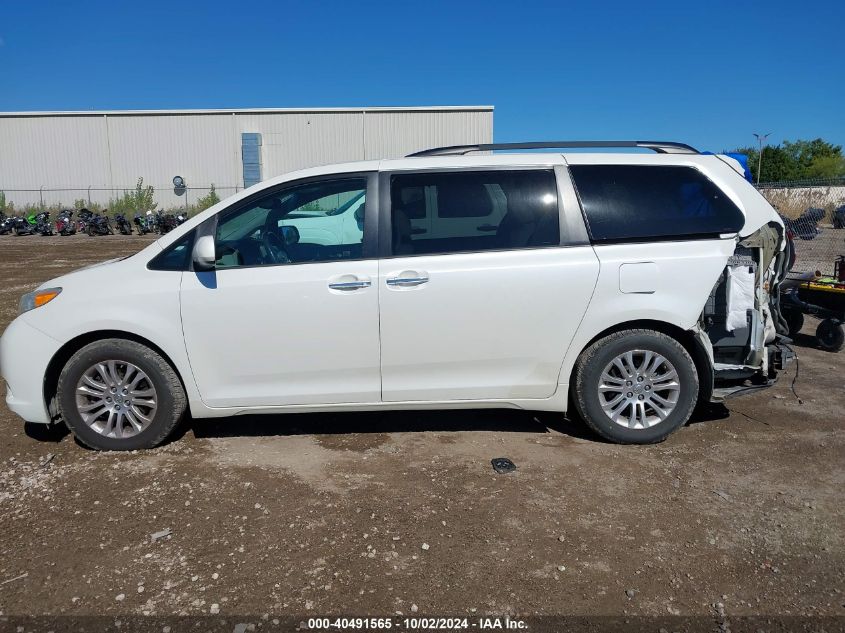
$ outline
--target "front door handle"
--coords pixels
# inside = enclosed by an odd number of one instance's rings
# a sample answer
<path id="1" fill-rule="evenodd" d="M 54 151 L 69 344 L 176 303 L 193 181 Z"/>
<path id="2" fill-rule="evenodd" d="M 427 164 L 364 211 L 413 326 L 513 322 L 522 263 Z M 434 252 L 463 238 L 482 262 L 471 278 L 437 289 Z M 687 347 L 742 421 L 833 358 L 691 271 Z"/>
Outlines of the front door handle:
<path id="1" fill-rule="evenodd" d="M 408 287 L 417 286 L 428 282 L 430 277 L 424 276 L 416 276 L 414 277 L 398 277 L 388 278 L 386 282 L 388 286 Z"/>
<path id="2" fill-rule="evenodd" d="M 491 232 L 499 230 L 497 225 L 488 224 L 484 224 L 477 227 L 477 230 L 484 232 Z"/>
<path id="3" fill-rule="evenodd" d="M 360 279 L 348 281 L 338 281 L 329 283 L 328 287 L 333 290 L 350 291 L 370 287 L 372 284 L 371 279 Z"/>

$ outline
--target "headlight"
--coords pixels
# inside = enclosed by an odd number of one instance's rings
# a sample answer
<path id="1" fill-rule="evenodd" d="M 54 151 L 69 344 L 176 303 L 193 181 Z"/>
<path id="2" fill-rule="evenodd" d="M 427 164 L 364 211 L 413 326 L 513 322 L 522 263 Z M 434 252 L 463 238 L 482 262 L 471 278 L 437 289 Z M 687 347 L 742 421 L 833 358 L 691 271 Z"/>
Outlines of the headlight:
<path id="1" fill-rule="evenodd" d="M 39 290 L 23 295 L 20 300 L 19 307 L 19 314 L 21 314 L 44 305 L 50 302 L 61 293 L 62 288 L 57 287 Z"/>

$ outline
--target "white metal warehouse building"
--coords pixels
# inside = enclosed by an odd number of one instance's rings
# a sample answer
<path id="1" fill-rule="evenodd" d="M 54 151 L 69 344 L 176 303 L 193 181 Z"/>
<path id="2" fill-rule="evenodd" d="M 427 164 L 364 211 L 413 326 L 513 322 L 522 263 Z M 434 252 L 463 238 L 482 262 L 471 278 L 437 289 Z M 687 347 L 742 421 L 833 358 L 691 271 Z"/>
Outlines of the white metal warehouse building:
<path id="1" fill-rule="evenodd" d="M 138 178 L 155 187 L 157 204 L 163 208 L 185 206 L 187 198 L 203 196 L 213 183 L 222 199 L 253 183 L 300 168 L 335 162 L 398 157 L 424 148 L 456 144 L 493 142 L 493 106 L 421 107 L 127 111 L 43 112 L 0 112 L 0 190 L 18 209 L 28 204 L 71 206 L 78 199 L 105 203 L 135 186 Z M 173 176 L 182 176 L 189 190 L 173 190 Z"/>

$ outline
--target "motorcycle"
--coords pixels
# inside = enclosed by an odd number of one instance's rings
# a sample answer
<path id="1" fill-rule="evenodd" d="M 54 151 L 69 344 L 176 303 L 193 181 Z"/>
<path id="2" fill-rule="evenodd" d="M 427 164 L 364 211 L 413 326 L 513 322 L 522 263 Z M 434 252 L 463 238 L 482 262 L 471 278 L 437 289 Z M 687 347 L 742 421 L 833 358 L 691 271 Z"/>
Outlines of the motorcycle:
<path id="1" fill-rule="evenodd" d="M 156 211 L 158 212 L 148 213 L 147 220 L 150 224 L 151 228 L 154 233 L 163 234 L 167 231 L 164 231 L 163 220 L 164 215 L 162 211 Z"/>
<path id="2" fill-rule="evenodd" d="M 171 213 L 165 213 L 160 211 L 154 215 L 155 221 L 155 231 L 163 235 L 171 231 L 187 221 L 187 216 L 183 214 L 178 215 Z"/>
<path id="3" fill-rule="evenodd" d="M 159 231 L 162 235 L 167 233 L 176 228 L 179 224 L 178 220 L 174 214 L 159 214 L 158 223 L 159 227 Z"/>
<path id="4" fill-rule="evenodd" d="M 35 233 L 36 219 L 35 221 L 36 214 L 31 214 L 26 217 L 20 216 L 16 217 L 15 220 L 14 230 L 17 236 L 33 235 Z"/>
<path id="5" fill-rule="evenodd" d="M 76 223 L 72 220 L 73 212 L 72 210 L 62 210 L 57 217 L 55 222 L 56 230 L 60 235 L 65 236 L 76 234 L 77 228 Z"/>
<path id="6" fill-rule="evenodd" d="M 810 207 L 803 212 L 797 219 L 783 218 L 785 227 L 801 240 L 811 240 L 821 233 L 818 223 L 825 217 L 825 209 Z"/>
<path id="7" fill-rule="evenodd" d="M 87 228 L 90 221 L 94 214 L 86 208 L 81 208 L 78 212 L 77 228 L 78 232 L 83 233 L 88 233 Z"/>
<path id="8" fill-rule="evenodd" d="M 133 221 L 137 230 L 139 235 L 141 235 L 149 233 L 153 230 L 148 219 L 140 215 L 140 213 L 136 213 Z"/>
<path id="9" fill-rule="evenodd" d="M 36 215 L 36 221 L 35 232 L 43 236 L 51 236 L 55 235 L 49 212 L 44 211 Z"/>
<path id="10" fill-rule="evenodd" d="M 105 235 L 112 235 L 115 233 L 107 216 L 98 214 L 93 214 L 88 221 L 86 229 L 88 236 Z"/>
<path id="11" fill-rule="evenodd" d="M 0 235 L 6 235 L 12 233 L 14 229 L 15 223 L 15 216 L 6 216 L 4 213 L 0 212 L 1 217 L 0 220 Z"/>
<path id="12" fill-rule="evenodd" d="M 126 218 L 124 214 L 116 214 L 114 217 L 115 223 L 121 235 L 131 235 L 133 232 L 132 226 Z"/>

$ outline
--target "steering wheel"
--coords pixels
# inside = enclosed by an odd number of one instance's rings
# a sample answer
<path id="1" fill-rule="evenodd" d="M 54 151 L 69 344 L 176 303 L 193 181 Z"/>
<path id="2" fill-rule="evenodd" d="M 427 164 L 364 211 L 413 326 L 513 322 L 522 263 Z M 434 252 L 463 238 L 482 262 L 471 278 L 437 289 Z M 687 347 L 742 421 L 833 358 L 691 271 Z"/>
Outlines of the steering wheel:
<path id="1" fill-rule="evenodd" d="M 262 235 L 261 241 L 272 263 L 288 263 L 291 261 L 278 234 L 271 230 L 265 230 Z"/>

